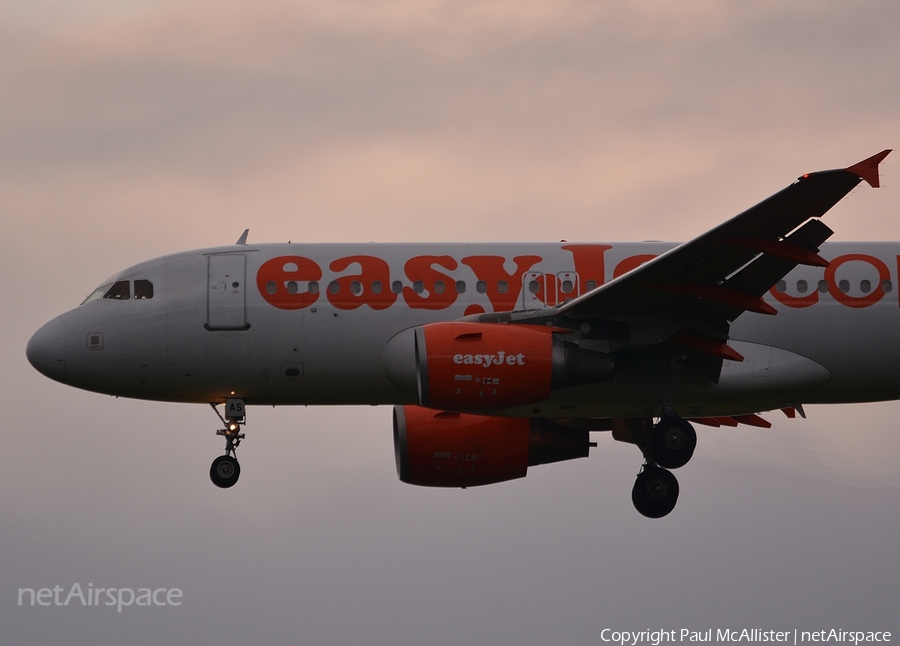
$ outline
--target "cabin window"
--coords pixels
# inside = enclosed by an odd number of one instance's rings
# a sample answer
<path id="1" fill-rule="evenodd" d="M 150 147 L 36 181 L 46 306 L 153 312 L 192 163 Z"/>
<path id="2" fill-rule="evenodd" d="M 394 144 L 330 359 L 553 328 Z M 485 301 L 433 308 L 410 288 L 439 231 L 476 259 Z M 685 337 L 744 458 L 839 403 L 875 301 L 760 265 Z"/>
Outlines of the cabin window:
<path id="1" fill-rule="evenodd" d="M 371 290 L 372 294 L 380 294 L 382 291 L 382 283 L 379 281 L 373 281 L 371 284 Z"/>
<path id="2" fill-rule="evenodd" d="M 507 293 L 508 289 L 508 285 L 507 281 L 503 280 L 502 280 L 498 282 L 497 286 L 497 290 L 500 294 L 504 294 Z"/>
<path id="3" fill-rule="evenodd" d="M 288 281 L 286 285 L 287 290 L 289 294 L 294 294 L 298 293 L 299 289 L 297 281 Z M 269 293 L 274 293 L 274 289 L 273 291 Z"/>
<path id="4" fill-rule="evenodd" d="M 352 281 L 350 284 L 350 291 L 352 295 L 359 296 L 362 292 L 362 284 L 358 281 Z"/>
<path id="5" fill-rule="evenodd" d="M 890 280 L 885 280 L 881 282 L 881 287 L 884 293 L 889 293 L 892 291 L 892 284 Z"/>
<path id="6" fill-rule="evenodd" d="M 777 282 L 775 286 L 776 292 L 781 293 L 785 293 L 787 288 L 786 286 L 786 282 L 783 280 L 781 280 Z"/>
<path id="7" fill-rule="evenodd" d="M 838 286 L 839 291 L 846 294 L 850 291 L 850 285 L 849 281 L 845 279 L 839 281 Z"/>
<path id="8" fill-rule="evenodd" d="M 103 296 L 104 299 L 122 300 L 126 300 L 130 299 L 130 285 L 129 281 L 118 281 L 113 284 Z"/>
<path id="9" fill-rule="evenodd" d="M 862 293 L 866 294 L 870 292 L 871 292 L 871 282 L 868 280 L 862 280 L 860 283 L 860 289 Z"/>
<path id="10" fill-rule="evenodd" d="M 266 292 L 269 294 L 275 294 L 277 290 L 277 286 L 275 282 L 273 281 L 268 281 L 266 284 Z"/>
<path id="11" fill-rule="evenodd" d="M 403 286 L 401 281 L 397 280 L 392 282 L 391 289 L 392 293 L 398 294 L 402 293 Z"/>
<path id="12" fill-rule="evenodd" d="M 423 281 L 415 281 L 413 284 L 413 291 L 417 294 L 422 294 L 424 291 L 424 285 Z"/>
<path id="13" fill-rule="evenodd" d="M 456 292 L 459 294 L 463 294 L 466 290 L 466 286 L 465 282 L 460 280 L 461 281 L 456 281 Z"/>
<path id="14" fill-rule="evenodd" d="M 539 282 L 536 280 L 530 280 L 528 287 L 529 293 L 533 294 L 537 294 L 539 292 L 540 288 Z"/>
<path id="15" fill-rule="evenodd" d="M 339 293 L 340 289 L 340 284 L 336 281 L 331 281 L 328 286 L 328 290 L 331 294 L 335 294 Z"/>
<path id="16" fill-rule="evenodd" d="M 444 282 L 439 280 L 434 283 L 434 292 L 437 294 L 443 294 L 445 291 L 445 284 Z"/>
<path id="17" fill-rule="evenodd" d="M 476 291 L 481 294 L 482 294 L 486 293 L 487 289 L 487 285 L 485 281 L 481 280 L 479 280 L 476 284 Z"/>
<path id="18" fill-rule="evenodd" d="M 824 280 L 820 280 L 818 283 L 818 291 L 821 293 L 828 293 L 829 289 L 828 281 Z"/>
<path id="19" fill-rule="evenodd" d="M 318 294 L 319 292 L 319 285 L 317 281 L 310 281 L 308 284 L 308 293 L 313 294 Z"/>
<path id="20" fill-rule="evenodd" d="M 587 291 L 588 290 L 592 290 L 596 288 L 598 283 L 594 280 L 588 280 L 586 284 Z"/>
<path id="21" fill-rule="evenodd" d="M 808 284 L 806 280 L 798 280 L 796 285 L 798 294 L 805 294 L 808 290 Z"/>
<path id="22" fill-rule="evenodd" d="M 562 281 L 561 288 L 562 293 L 567 294 L 572 293 L 574 286 L 573 281 L 567 279 Z"/>

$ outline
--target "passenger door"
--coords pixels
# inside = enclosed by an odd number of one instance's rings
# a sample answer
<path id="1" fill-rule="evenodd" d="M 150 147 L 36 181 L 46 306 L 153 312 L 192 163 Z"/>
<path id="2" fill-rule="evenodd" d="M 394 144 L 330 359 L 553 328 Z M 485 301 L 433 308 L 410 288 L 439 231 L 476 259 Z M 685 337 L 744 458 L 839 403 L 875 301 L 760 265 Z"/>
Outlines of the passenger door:
<path id="1" fill-rule="evenodd" d="M 240 330 L 249 328 L 246 319 L 246 256 L 242 254 L 216 254 L 208 256 L 208 313 L 207 330 Z"/>

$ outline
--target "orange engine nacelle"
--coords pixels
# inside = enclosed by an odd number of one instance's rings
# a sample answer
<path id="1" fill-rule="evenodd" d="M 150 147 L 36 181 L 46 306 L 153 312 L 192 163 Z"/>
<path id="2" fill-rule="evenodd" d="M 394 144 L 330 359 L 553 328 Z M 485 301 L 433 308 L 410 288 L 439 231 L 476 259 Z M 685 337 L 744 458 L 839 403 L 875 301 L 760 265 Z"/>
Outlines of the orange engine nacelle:
<path id="1" fill-rule="evenodd" d="M 402 482 L 423 486 L 444 487 L 466 487 L 490 484 L 525 477 L 528 467 L 587 456 L 591 445 L 588 431 L 565 428 L 545 420 L 493 417 L 433 410 L 417 406 L 395 406 L 394 411 L 394 445 L 398 476 Z"/>
<path id="2" fill-rule="evenodd" d="M 524 406 L 549 399 L 551 390 L 611 379 L 613 374 L 613 359 L 606 354 L 584 350 L 555 338 L 553 330 L 542 326 L 467 322 L 439 322 L 407 330 L 392 338 L 385 350 L 385 368 L 392 382 L 408 391 L 416 390 L 420 405 L 437 409 L 471 412 L 489 412 Z"/>
<path id="3" fill-rule="evenodd" d="M 551 331 L 539 327 L 462 323 L 451 322 L 427 325 L 422 328 L 423 343 L 419 355 L 419 379 L 421 403 L 429 407 L 453 410 L 497 410 L 530 404 L 548 399 L 551 391 L 553 337 Z"/>

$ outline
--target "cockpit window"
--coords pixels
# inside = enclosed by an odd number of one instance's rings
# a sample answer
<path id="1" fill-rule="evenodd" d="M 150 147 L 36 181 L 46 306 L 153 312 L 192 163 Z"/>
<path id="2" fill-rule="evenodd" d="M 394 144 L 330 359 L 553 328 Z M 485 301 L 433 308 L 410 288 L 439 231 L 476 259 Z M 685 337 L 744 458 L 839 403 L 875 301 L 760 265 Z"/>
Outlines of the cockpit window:
<path id="1" fill-rule="evenodd" d="M 82 305 L 101 299 L 122 300 L 129 300 L 131 297 L 131 285 L 129 281 L 118 281 L 114 283 L 107 283 L 94 290 L 81 304 Z M 134 299 L 139 300 L 143 300 L 152 299 L 154 295 L 154 287 L 151 281 L 144 279 L 139 279 L 134 281 L 133 289 L 134 291 Z"/>
<path id="2" fill-rule="evenodd" d="M 129 281 L 118 281 L 113 284 L 103 296 L 104 299 L 125 300 L 130 299 L 130 285 Z"/>
<path id="3" fill-rule="evenodd" d="M 134 299 L 149 299 L 153 298 L 153 284 L 148 280 L 141 279 L 141 280 L 134 280 Z"/>
<path id="4" fill-rule="evenodd" d="M 95 289 L 80 305 L 84 305 L 90 302 L 98 300 L 103 297 L 103 296 L 112 285 L 111 283 L 107 283 Z"/>

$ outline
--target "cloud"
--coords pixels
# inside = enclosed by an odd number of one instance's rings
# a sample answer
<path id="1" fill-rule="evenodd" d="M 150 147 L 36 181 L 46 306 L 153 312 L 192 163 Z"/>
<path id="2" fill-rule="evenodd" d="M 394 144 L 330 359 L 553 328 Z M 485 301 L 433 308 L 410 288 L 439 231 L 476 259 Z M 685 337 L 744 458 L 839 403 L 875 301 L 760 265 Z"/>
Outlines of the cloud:
<path id="1" fill-rule="evenodd" d="M 708 2 L 666 3 L 401 2 L 166 3 L 90 12 L 88 19 L 11 42 L 0 76 L 8 97 L 0 106 L 0 206 L 29 224 L 40 221 L 77 235 L 86 217 L 111 236 L 138 236 L 152 253 L 170 250 L 173 229 L 185 247 L 229 241 L 248 225 L 255 239 L 362 240 L 589 240 L 681 239 L 701 232 L 775 191 L 804 171 L 853 162 L 886 146 L 898 127 L 899 85 L 888 64 L 900 56 L 882 13 L 856 11 L 840 3 L 732 5 Z M 838 237 L 900 236 L 900 227 L 876 196 L 863 195 L 835 210 Z M 98 267 L 91 283 L 113 270 Z"/>
<path id="2" fill-rule="evenodd" d="M 31 52 L 9 80 L 23 88 L 3 116 L 23 136 L 12 140 L 15 152 L 43 160 L 54 149 L 64 161 L 77 155 L 113 163 L 141 161 L 198 171 L 211 166 L 242 173 L 265 170 L 289 157 L 315 154 L 324 147 L 392 136 L 481 140 L 489 132 L 509 147 L 558 156 L 603 151 L 619 140 L 640 144 L 651 137 L 659 145 L 707 147 L 706 138 L 748 129 L 746 145 L 761 128 L 807 130 L 812 112 L 809 102 L 828 113 L 821 101 L 847 81 L 872 87 L 871 78 L 859 81 L 857 58 L 869 58 L 874 66 L 888 45 L 878 28 L 853 61 L 828 53 L 814 24 L 798 25 L 792 10 L 726 11 L 711 3 L 664 10 L 662 2 L 605 6 L 600 3 L 378 3 L 335 3 L 210 4 L 166 5 L 142 15 L 100 21 L 64 34 Z M 776 38 L 766 31 L 781 21 L 795 25 L 796 31 Z M 843 82 L 816 88 L 825 68 Z M 884 105 L 884 100 L 857 106 L 867 112 Z M 828 64 L 809 66 L 812 55 Z M 781 55 L 789 47 L 794 59 Z"/>
<path id="3" fill-rule="evenodd" d="M 900 125 L 894 106 L 900 99 L 890 61 L 900 59 L 885 16 L 898 10 L 859 12 L 840 3 L 728 5 L 717 3 L 599 3 L 574 1 L 561 3 L 473 2 L 144 3 L 86 10 L 81 19 L 44 29 L 10 26 L 0 78 L 7 91 L 0 109 L 0 206 L 23 243 L 8 253 L 10 268 L 25 262 L 36 244 L 63 256 L 72 244 L 106 251 L 85 256 L 75 277 L 80 296 L 119 267 L 172 250 L 232 242 L 246 226 L 256 241 L 525 240 L 680 240 L 697 234 L 774 192 L 804 171 L 850 163 L 885 147 Z M 900 226 L 882 192 L 859 190 L 827 216 L 839 239 L 900 237 Z M 895 161 L 887 159 L 885 187 Z"/>

